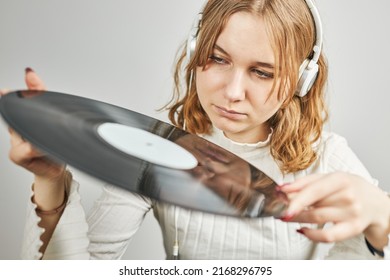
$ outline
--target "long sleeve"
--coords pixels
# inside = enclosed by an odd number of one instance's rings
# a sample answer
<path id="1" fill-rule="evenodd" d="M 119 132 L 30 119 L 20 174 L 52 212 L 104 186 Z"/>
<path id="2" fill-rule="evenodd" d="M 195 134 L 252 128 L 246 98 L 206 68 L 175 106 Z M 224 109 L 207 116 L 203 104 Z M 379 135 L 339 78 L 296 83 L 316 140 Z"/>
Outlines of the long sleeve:
<path id="1" fill-rule="evenodd" d="M 153 207 L 154 213 L 161 226 L 166 252 L 171 253 L 176 231 L 180 247 L 180 258 L 199 259 L 301 259 L 311 258 L 312 242 L 295 231 L 303 225 L 292 223 L 285 223 L 271 218 L 254 220 L 238 219 L 193 211 L 154 201 L 141 195 L 136 194 L 111 186 L 105 186 L 101 196 L 95 203 L 86 219 L 81 205 L 77 183 L 73 181 L 68 202 L 43 258 L 64 259 L 117 259 L 121 258 L 134 234 L 140 226 L 146 213 Z M 232 142 L 219 132 L 213 141 L 232 151 L 266 172 L 278 183 L 289 182 L 310 174 L 329 173 L 339 171 L 349 172 L 361 176 L 374 185 L 377 183 L 349 147 L 345 139 L 334 134 L 323 135 L 318 147 L 318 160 L 308 169 L 291 174 L 282 174 L 269 151 L 267 143 L 241 145 Z M 355 237 L 335 244 L 330 250 L 320 251 L 317 258 L 336 259 L 376 259 L 381 258 L 372 254 L 365 243 L 364 236 L 361 234 Z M 39 219 L 35 212 L 35 204 L 29 203 L 23 250 L 23 259 L 37 259 L 41 257 L 39 250 L 41 245 L 40 236 L 44 230 L 38 227 Z M 390 244 L 384 248 L 385 259 L 390 259 Z"/>
<path id="2" fill-rule="evenodd" d="M 27 208 L 28 210 L 23 242 L 22 249 L 22 259 L 88 259 L 89 255 L 87 250 L 89 241 L 87 236 L 88 228 L 85 217 L 84 210 L 80 202 L 80 197 L 78 191 L 79 185 L 76 181 L 72 181 L 69 191 L 67 204 L 63 213 L 55 229 L 43 256 L 39 251 L 42 244 L 40 237 L 44 230 L 43 228 L 39 227 L 40 217 L 36 214 L 35 210 L 37 206 L 30 200 Z"/>
<path id="3" fill-rule="evenodd" d="M 123 255 L 132 236 L 138 229 L 141 224 L 146 213 L 151 208 L 152 202 L 147 198 L 121 190 L 115 187 L 106 186 L 101 196 L 95 203 L 88 218 L 87 219 L 82 205 L 80 201 L 80 196 L 78 191 L 79 185 L 76 181 L 72 181 L 69 191 L 69 195 L 66 207 L 55 229 L 43 256 L 38 249 L 43 245 L 40 236 L 45 230 L 37 225 L 41 218 L 35 213 L 36 205 L 30 200 L 29 202 L 22 249 L 22 259 L 29 259 L 113 259 L 118 259 Z"/>
<path id="4" fill-rule="evenodd" d="M 377 260 L 382 259 L 380 256 L 374 255 L 370 252 L 365 242 L 363 234 L 361 234 L 353 238 L 340 242 L 336 243 L 334 247 L 330 250 L 328 255 L 325 259 L 338 260 L 348 259 L 352 260 L 354 259 L 369 260 Z M 385 255 L 385 259 L 390 259 L 390 256 L 387 251 Z"/>
<path id="5" fill-rule="evenodd" d="M 323 174 L 341 171 L 355 174 L 362 177 L 375 187 L 379 184 L 370 174 L 356 155 L 348 145 L 347 141 L 342 137 L 336 134 L 327 132 L 323 133 L 320 140 L 314 146 L 317 152 L 318 158 L 309 168 L 292 173 L 283 174 L 271 154 L 268 145 L 270 141 L 248 144 L 236 143 L 225 137 L 222 131 L 214 127 L 214 134 L 205 138 L 233 152 L 257 167 L 264 172 L 279 184 L 289 183 L 311 174 Z M 353 238 L 334 244 L 319 244 L 308 258 L 321 259 L 377 259 L 381 257 L 372 255 L 365 242 L 363 233 Z M 279 238 L 277 243 L 278 249 L 273 248 L 274 243 L 271 241 L 261 249 L 266 252 L 270 252 L 270 254 L 261 256 L 261 258 L 292 258 L 294 259 L 303 258 L 295 252 L 301 252 L 302 245 L 295 240 L 291 241 L 292 238 L 297 238 L 296 228 L 297 229 L 303 226 L 295 223 L 287 223 L 285 226 L 291 231 L 285 233 L 285 239 Z M 294 249 L 289 251 L 286 256 L 280 257 L 279 252 L 283 242 L 285 247 L 290 246 Z M 390 243 L 384 250 L 386 259 L 390 257 Z M 221 245 L 218 249 L 213 243 L 209 246 L 218 252 L 221 248 L 225 249 L 225 245 Z M 263 225 L 255 237 L 260 236 L 266 231 Z M 283 228 L 274 228 L 269 231 L 276 230 L 278 234 L 282 234 Z M 259 258 L 256 255 L 251 253 L 249 258 Z M 260 238 L 268 241 L 269 236 Z M 293 247 L 296 243 L 300 248 L 296 249 Z M 309 239 L 304 239 L 300 242 L 306 241 L 310 243 Z M 231 239 L 226 244 L 232 244 Z M 236 251 L 242 248 L 235 248 Z"/>
<path id="6" fill-rule="evenodd" d="M 89 250 L 92 259 L 120 259 L 125 252 L 130 240 L 139 228 L 147 212 L 151 209 L 152 205 L 151 199 L 111 186 L 105 186 L 102 196 L 96 201 L 88 217 L 89 231 L 89 237 L 90 243 Z"/>
<path id="7" fill-rule="evenodd" d="M 32 199 L 33 193 L 31 190 L 30 198 L 27 207 L 26 221 L 24 229 L 24 234 L 22 242 L 22 246 L 21 257 L 22 259 L 31 260 L 35 260 L 40 259 L 43 255 L 38 251 L 42 245 L 42 240 L 41 242 L 40 237 L 44 231 L 44 229 L 39 227 L 38 224 L 40 221 L 40 217 L 38 217 L 35 211 L 36 205 L 32 203 Z"/>
<path id="8" fill-rule="evenodd" d="M 378 184 L 377 180 L 373 179 L 367 170 L 353 151 L 349 147 L 347 142 L 344 138 L 334 134 L 331 134 L 327 141 L 331 141 L 331 145 L 324 145 L 325 149 L 323 152 L 324 154 L 324 159 L 328 159 L 328 172 L 342 171 L 347 172 L 361 176 L 376 188 Z M 336 243 L 329 252 L 327 259 L 381 259 L 381 257 L 373 255 L 369 250 L 366 244 L 363 233 L 359 235 L 344 241 Z M 388 249 L 385 252 L 385 259 L 390 259 L 390 255 Z M 388 247 L 390 249 L 390 237 Z"/>

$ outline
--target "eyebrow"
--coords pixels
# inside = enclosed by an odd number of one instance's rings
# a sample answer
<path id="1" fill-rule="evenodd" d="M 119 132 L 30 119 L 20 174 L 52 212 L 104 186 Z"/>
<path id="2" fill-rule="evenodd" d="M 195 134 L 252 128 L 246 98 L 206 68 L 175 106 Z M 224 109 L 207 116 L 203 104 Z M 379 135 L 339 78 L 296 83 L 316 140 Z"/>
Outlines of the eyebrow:
<path id="1" fill-rule="evenodd" d="M 254 63 L 257 64 L 255 65 L 262 67 L 273 69 L 275 68 L 274 65 L 275 64 L 264 62 L 258 61 Z M 230 56 L 223 48 L 216 44 L 215 43 L 214 49 L 215 49 L 223 53 L 224 55 L 229 56 Z"/>

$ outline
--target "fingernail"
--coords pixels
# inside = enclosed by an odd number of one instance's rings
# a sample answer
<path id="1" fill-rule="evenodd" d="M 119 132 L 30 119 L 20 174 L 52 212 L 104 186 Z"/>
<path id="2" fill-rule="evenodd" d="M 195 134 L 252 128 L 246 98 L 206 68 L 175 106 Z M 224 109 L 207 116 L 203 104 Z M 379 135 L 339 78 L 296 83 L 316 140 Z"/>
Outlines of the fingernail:
<path id="1" fill-rule="evenodd" d="M 296 232 L 301 233 L 299 234 L 305 235 L 304 230 L 302 229 L 297 229 Z"/>
<path id="2" fill-rule="evenodd" d="M 287 222 L 291 220 L 292 220 L 295 215 L 296 214 L 288 212 L 284 214 L 280 219 L 281 220 Z"/>
<path id="3" fill-rule="evenodd" d="M 34 72 L 34 70 L 32 68 L 28 67 L 25 68 L 25 73 L 28 74 L 30 72 Z"/>
<path id="4" fill-rule="evenodd" d="M 284 188 L 283 187 L 290 185 L 290 183 L 284 183 L 284 184 L 276 186 L 276 190 L 279 191 L 280 191 Z"/>

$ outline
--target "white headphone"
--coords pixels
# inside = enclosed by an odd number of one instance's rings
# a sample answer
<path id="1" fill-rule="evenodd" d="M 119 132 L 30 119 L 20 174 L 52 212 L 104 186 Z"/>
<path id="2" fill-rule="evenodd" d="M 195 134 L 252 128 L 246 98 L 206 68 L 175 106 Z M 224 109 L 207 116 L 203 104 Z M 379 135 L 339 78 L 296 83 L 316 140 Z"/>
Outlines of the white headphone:
<path id="1" fill-rule="evenodd" d="M 295 94 L 298 96 L 302 97 L 306 95 L 316 80 L 318 73 L 319 68 L 318 63 L 322 49 L 323 41 L 323 32 L 321 19 L 318 10 L 314 4 L 313 0 L 305 0 L 305 1 L 311 12 L 312 16 L 314 20 L 316 35 L 316 41 L 313 47 L 313 57 L 305 59 L 305 60 L 301 65 L 299 71 L 299 77 Z M 187 42 L 187 56 L 189 62 L 194 53 L 196 48 L 197 38 L 201 25 L 203 13 L 200 12 L 194 22 L 191 29 Z"/>

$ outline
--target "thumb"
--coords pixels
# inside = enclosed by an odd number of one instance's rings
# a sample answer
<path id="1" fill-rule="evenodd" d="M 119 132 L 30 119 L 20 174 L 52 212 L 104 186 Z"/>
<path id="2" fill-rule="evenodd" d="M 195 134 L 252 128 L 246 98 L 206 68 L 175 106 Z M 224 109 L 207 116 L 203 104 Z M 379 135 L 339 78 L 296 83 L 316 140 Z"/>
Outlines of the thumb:
<path id="1" fill-rule="evenodd" d="M 0 89 L 0 97 L 5 95 L 11 91 L 7 89 Z"/>
<path id="2" fill-rule="evenodd" d="M 42 80 L 40 78 L 31 68 L 27 67 L 25 70 L 25 81 L 28 88 L 28 89 L 33 90 L 46 90 L 46 87 Z"/>

